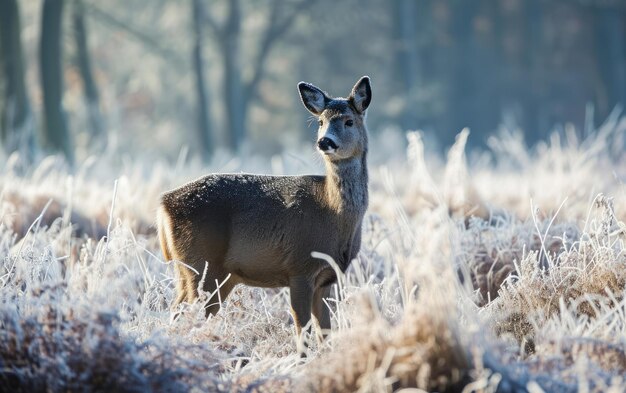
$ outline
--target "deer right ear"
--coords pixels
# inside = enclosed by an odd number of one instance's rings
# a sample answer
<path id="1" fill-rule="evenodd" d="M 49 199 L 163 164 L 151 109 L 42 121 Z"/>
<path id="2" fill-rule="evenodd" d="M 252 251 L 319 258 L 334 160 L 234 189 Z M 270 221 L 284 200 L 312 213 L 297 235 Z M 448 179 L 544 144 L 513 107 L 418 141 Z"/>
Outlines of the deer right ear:
<path id="1" fill-rule="evenodd" d="M 319 116 L 324 110 L 327 104 L 330 100 L 324 92 L 315 86 L 311 84 L 305 82 L 301 82 L 298 84 L 298 88 L 303 105 L 314 115 Z"/>
<path id="2" fill-rule="evenodd" d="M 359 112 L 362 113 L 367 109 L 371 101 L 372 95 L 370 83 L 370 80 L 368 76 L 363 76 L 354 86 L 350 95 L 349 99 L 354 105 Z"/>

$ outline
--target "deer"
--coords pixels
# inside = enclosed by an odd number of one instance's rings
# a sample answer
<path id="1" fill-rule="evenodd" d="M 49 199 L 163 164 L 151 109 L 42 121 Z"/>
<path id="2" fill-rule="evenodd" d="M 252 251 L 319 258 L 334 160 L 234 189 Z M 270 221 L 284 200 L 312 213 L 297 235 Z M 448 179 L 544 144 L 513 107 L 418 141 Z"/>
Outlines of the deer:
<path id="1" fill-rule="evenodd" d="M 198 299 L 200 288 L 211 295 L 205 305 L 206 318 L 217 313 L 223 301 L 237 284 L 266 288 L 289 287 L 291 309 L 297 336 L 301 335 L 303 327 L 310 328 L 311 313 L 315 318 L 325 338 L 331 328 L 330 314 L 324 299 L 329 298 L 331 286 L 337 281 L 336 267 L 344 273 L 360 250 L 362 223 L 368 204 L 368 172 L 367 167 L 368 135 L 365 119 L 372 95 L 369 77 L 365 76 L 358 80 L 347 98 L 333 98 L 314 85 L 304 82 L 297 84 L 303 106 L 319 121 L 316 146 L 324 161 L 325 175 L 276 176 L 249 174 L 210 174 L 161 195 L 157 215 L 157 223 L 160 246 L 165 259 L 183 262 L 174 265 L 177 274 L 176 295 L 172 310 L 184 302 L 192 303 Z M 333 258 L 337 266 L 333 267 L 325 260 L 313 257 L 312 252 L 324 253 Z"/>

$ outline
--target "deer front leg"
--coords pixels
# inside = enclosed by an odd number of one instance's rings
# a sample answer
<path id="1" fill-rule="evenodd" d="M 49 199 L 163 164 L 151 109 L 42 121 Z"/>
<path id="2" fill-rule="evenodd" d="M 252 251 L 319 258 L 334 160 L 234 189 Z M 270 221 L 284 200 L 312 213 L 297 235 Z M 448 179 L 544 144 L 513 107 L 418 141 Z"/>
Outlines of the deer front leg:
<path id="1" fill-rule="evenodd" d="M 330 292 L 332 284 L 320 287 L 315 290 L 313 296 L 313 314 L 317 320 L 321 330 L 322 335 L 321 340 L 325 339 L 329 332 L 331 328 L 330 312 L 328 307 L 324 300 L 330 296 Z"/>
<path id="2" fill-rule="evenodd" d="M 311 318 L 311 308 L 313 293 L 313 288 L 307 277 L 295 277 L 290 280 L 290 297 L 292 310 L 297 336 L 300 344 L 302 329 L 305 326 L 310 333 L 310 326 L 308 326 Z M 300 348 L 301 353 L 305 353 Z"/>

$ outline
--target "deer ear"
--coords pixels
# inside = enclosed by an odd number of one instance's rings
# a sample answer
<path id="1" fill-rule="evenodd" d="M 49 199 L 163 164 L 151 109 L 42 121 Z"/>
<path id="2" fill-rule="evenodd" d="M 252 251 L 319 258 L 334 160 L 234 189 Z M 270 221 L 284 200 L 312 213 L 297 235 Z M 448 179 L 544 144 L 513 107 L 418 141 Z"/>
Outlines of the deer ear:
<path id="1" fill-rule="evenodd" d="M 319 116 L 324 110 L 326 105 L 330 100 L 324 92 L 315 86 L 311 84 L 305 82 L 301 82 L 298 84 L 298 88 L 303 105 L 314 115 Z"/>
<path id="2" fill-rule="evenodd" d="M 355 85 L 352 90 L 349 99 L 357 110 L 362 113 L 367 109 L 371 101 L 372 95 L 370 83 L 370 80 L 368 76 L 363 76 Z"/>

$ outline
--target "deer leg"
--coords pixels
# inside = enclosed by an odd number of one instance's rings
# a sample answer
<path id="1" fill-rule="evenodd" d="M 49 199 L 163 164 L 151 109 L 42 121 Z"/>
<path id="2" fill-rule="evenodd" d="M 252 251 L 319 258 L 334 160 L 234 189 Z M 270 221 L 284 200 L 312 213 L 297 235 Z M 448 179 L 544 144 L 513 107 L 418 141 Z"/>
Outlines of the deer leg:
<path id="1" fill-rule="evenodd" d="M 190 292 L 189 288 L 194 286 L 193 276 L 196 274 L 185 266 L 186 265 L 178 264 L 174 267 L 177 275 L 176 288 L 176 298 L 172 304 L 171 309 L 174 313 L 171 320 L 176 320 L 180 316 L 180 312 L 178 310 L 179 305 L 184 302 L 192 303 L 196 297 Z"/>
<path id="2" fill-rule="evenodd" d="M 327 305 L 325 304 L 324 299 L 328 298 L 330 294 L 331 285 L 328 285 L 317 288 L 314 292 L 313 297 L 313 315 L 317 320 L 321 330 L 322 335 L 322 339 L 325 339 L 329 332 L 331 328 L 330 311 Z"/>
<path id="3" fill-rule="evenodd" d="M 309 281 L 306 277 L 295 277 L 290 280 L 290 297 L 292 310 L 292 314 L 295 323 L 296 333 L 299 339 L 301 338 L 302 330 L 303 327 L 307 327 L 307 332 L 310 332 L 310 326 L 307 326 L 311 319 L 311 311 L 313 292 L 312 287 Z"/>
<path id="4" fill-rule="evenodd" d="M 200 290 L 208 293 L 209 297 L 205 304 L 205 314 L 207 318 L 211 315 L 215 315 L 219 311 L 221 301 L 225 300 L 234 287 L 237 283 L 233 277 L 229 277 L 227 273 L 216 264 L 208 264 L 203 261 L 190 264 L 199 274 L 182 264 L 177 266 L 179 280 L 177 284 L 177 297 L 173 305 L 173 309 L 183 302 L 194 303 L 200 296 Z"/>
<path id="5" fill-rule="evenodd" d="M 196 274 L 188 268 L 182 264 L 176 264 L 175 269 L 177 274 L 176 291 L 177 296 L 171 308 L 174 309 L 180 304 L 185 301 L 189 302 L 193 302 L 194 298 L 189 298 L 188 287 L 193 284 L 193 278 L 192 276 Z"/>
<path id="6" fill-rule="evenodd" d="M 233 277 L 226 274 L 220 274 L 218 278 L 213 278 L 210 280 L 208 273 L 204 283 L 203 290 L 209 293 L 210 298 L 208 300 L 205 306 L 205 314 L 207 318 L 211 315 L 215 315 L 221 309 L 221 304 L 228 296 L 237 283 Z"/>

